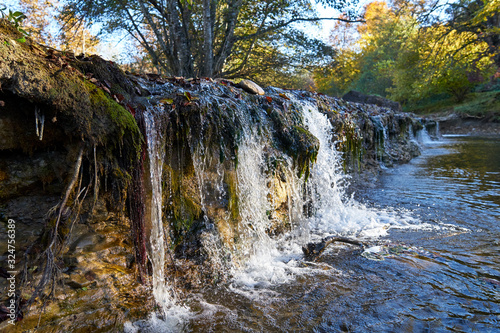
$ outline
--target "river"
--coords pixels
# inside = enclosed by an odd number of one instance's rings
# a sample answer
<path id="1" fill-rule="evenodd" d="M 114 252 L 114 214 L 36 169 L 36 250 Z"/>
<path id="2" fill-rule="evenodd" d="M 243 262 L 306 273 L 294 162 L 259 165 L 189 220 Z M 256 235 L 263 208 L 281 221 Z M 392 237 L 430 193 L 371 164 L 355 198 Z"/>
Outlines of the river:
<path id="1" fill-rule="evenodd" d="M 419 223 L 413 228 L 389 228 L 387 236 L 369 240 L 370 246 L 366 251 L 350 245 L 333 245 L 313 262 L 299 261 L 298 267 L 310 267 L 287 282 L 244 289 L 235 285 L 211 288 L 189 301 L 193 312 L 190 320 L 183 327 L 183 331 L 202 332 L 455 332 L 497 332 L 500 328 L 500 138 L 446 137 L 439 141 L 426 143 L 422 155 L 408 164 L 384 170 L 375 186 L 356 193 L 357 200 L 377 209 L 403 211 L 413 216 Z"/>

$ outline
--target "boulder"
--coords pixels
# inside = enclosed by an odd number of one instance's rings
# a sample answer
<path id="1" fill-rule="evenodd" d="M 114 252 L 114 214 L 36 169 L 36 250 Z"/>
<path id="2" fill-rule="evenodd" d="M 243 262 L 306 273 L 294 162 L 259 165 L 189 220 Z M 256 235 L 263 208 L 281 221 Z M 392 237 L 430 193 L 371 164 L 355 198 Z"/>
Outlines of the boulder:
<path id="1" fill-rule="evenodd" d="M 369 104 L 373 104 L 378 106 L 392 109 L 396 111 L 402 111 L 401 106 L 399 103 L 382 97 L 374 95 L 369 95 L 365 94 L 352 90 L 351 90 L 342 97 L 344 100 L 357 103 Z"/>
<path id="2" fill-rule="evenodd" d="M 236 85 L 236 86 L 251 94 L 262 95 L 266 94 L 265 93 L 263 89 L 258 85 L 254 82 L 250 80 L 245 79 L 241 81 Z"/>

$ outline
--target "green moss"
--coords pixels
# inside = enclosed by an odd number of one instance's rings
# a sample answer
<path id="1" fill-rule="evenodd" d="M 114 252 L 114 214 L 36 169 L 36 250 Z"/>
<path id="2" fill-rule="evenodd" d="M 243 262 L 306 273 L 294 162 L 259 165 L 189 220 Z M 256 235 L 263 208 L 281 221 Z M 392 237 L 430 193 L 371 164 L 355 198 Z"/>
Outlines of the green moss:
<path id="1" fill-rule="evenodd" d="M 295 166 L 298 170 L 298 176 L 301 177 L 304 175 L 306 182 L 310 174 L 310 169 L 312 165 L 316 162 L 317 156 L 319 149 L 319 140 L 308 131 L 300 126 L 294 125 L 290 132 L 293 141 L 293 145 L 289 147 L 289 152 L 294 159 Z"/>
<path id="2" fill-rule="evenodd" d="M 298 172 L 299 177 L 305 176 L 306 182 L 309 176 L 311 165 L 315 163 L 319 148 L 319 140 L 307 130 L 296 124 L 301 122 L 296 118 L 298 114 L 297 112 L 278 112 L 275 108 L 269 115 L 275 126 L 275 133 L 274 133 L 277 143 L 277 148 L 283 151 L 292 158 L 294 162 L 294 166 Z"/>
<path id="3" fill-rule="evenodd" d="M 196 181 L 194 175 L 191 177 L 187 177 L 180 172 L 175 170 L 166 165 L 166 172 L 170 174 L 162 185 L 163 187 L 163 192 L 165 196 L 163 200 L 164 204 L 164 216 L 167 216 L 170 225 L 171 237 L 174 247 L 178 245 L 190 232 L 195 222 L 201 219 L 202 213 L 200 204 L 196 202 L 193 193 L 189 193 L 190 182 Z"/>
<path id="4" fill-rule="evenodd" d="M 237 178 L 235 172 L 225 172 L 224 177 L 224 182 L 227 186 L 228 198 L 228 207 L 227 207 L 230 212 L 231 219 L 237 223 L 239 216 L 239 202 L 237 188 Z"/>

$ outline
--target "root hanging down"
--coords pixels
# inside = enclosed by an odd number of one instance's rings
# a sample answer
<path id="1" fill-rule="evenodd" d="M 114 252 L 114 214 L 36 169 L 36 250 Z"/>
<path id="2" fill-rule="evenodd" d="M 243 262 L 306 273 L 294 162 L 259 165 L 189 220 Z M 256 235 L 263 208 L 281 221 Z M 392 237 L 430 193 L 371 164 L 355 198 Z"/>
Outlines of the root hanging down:
<path id="1" fill-rule="evenodd" d="M 84 150 L 84 146 L 82 142 L 73 170 L 73 175 L 67 187 L 63 198 L 59 205 L 54 208 L 58 210 L 56 222 L 51 234 L 50 243 L 42 254 L 44 262 L 42 276 L 35 289 L 33 294 L 28 302 L 28 306 L 40 295 L 44 292 L 46 287 L 50 282 L 50 290 L 47 296 L 50 298 L 54 293 L 57 282 L 60 275 L 60 270 L 56 263 L 55 257 L 54 253 L 58 253 L 57 248 L 61 245 L 58 241 L 59 237 L 59 233 L 58 231 L 65 208 L 71 194 L 74 190 L 76 185 L 80 183 L 78 180 L 80 173 Z M 76 201 L 78 205 L 77 215 L 78 215 L 80 203 L 79 197 L 84 191 L 86 196 L 87 192 L 84 188 L 81 192 L 78 188 Z M 27 271 L 23 273 L 26 275 Z M 74 217 L 76 220 L 77 216 Z"/>
<path id="2" fill-rule="evenodd" d="M 65 195 L 59 207 L 59 211 L 53 233 L 52 241 L 48 247 L 50 250 L 54 245 L 57 239 L 58 229 L 63 212 L 66 206 L 68 200 L 78 180 L 83 156 L 84 149 L 84 145 L 81 143 L 78 157 L 74 167 L 73 174 L 72 178 L 66 190 Z"/>
<path id="3" fill-rule="evenodd" d="M 35 107 L 35 118 L 36 134 L 40 141 L 42 141 L 43 137 L 44 125 L 45 118 L 43 114 L 42 116 L 39 109 L 36 105 Z"/>

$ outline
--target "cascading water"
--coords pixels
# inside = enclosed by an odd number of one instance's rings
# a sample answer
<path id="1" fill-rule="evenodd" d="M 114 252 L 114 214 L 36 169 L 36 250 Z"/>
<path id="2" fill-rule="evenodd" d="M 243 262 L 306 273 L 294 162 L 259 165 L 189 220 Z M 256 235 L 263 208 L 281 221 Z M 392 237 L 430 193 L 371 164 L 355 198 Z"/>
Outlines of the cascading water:
<path id="1" fill-rule="evenodd" d="M 167 307 L 175 302 L 175 295 L 173 290 L 167 283 L 165 279 L 165 237 L 163 228 L 162 213 L 162 178 L 163 164 L 165 152 L 165 141 L 162 135 L 162 131 L 156 118 L 158 112 L 155 108 L 151 108 L 144 113 L 145 122 L 148 144 L 148 151 L 150 170 L 151 192 L 151 205 L 150 210 L 151 228 L 150 243 L 151 251 L 150 256 L 153 272 L 153 294 L 165 316 Z"/>
<path id="2" fill-rule="evenodd" d="M 417 132 L 417 141 L 423 144 L 428 144 L 433 142 L 425 126 L 425 124 L 422 129 Z"/>
<path id="3" fill-rule="evenodd" d="M 191 188 L 199 192 L 199 203 L 204 221 L 203 231 L 198 236 L 212 267 L 223 269 L 230 267 L 232 279 L 230 290 L 251 297 L 268 286 L 284 283 L 312 270 L 303 266 L 302 246 L 311 240 L 315 241 L 327 235 L 339 235 L 366 238 L 386 235 L 388 227 L 404 225 L 405 217 L 395 212 L 367 208 L 346 195 L 348 177 L 343 172 L 341 154 L 336 151 L 333 139 L 334 129 L 326 114 L 319 111 L 316 104 L 290 95 L 287 103 L 293 103 L 281 111 L 302 119 L 296 120 L 299 128 L 304 128 L 319 140 L 319 150 L 308 181 L 299 177 L 292 158 L 276 147 L 274 128 L 276 122 L 260 104 L 255 109 L 243 103 L 221 99 L 220 103 L 231 103 L 231 112 L 223 114 L 236 124 L 237 156 L 229 156 L 218 139 L 213 143 L 221 128 L 220 122 L 215 123 L 215 130 L 203 132 L 205 128 L 210 128 L 214 121 L 212 113 L 193 113 L 200 116 L 201 133 L 189 133 L 186 142 L 189 146 L 196 185 Z M 165 238 L 162 219 L 162 184 L 161 179 L 165 150 L 165 140 L 162 136 L 161 122 L 155 120 L 163 115 L 165 109 L 152 107 L 145 114 L 151 182 L 151 260 L 153 268 L 153 294 L 161 309 L 161 322 L 154 315 L 148 325 L 160 326 L 168 319 L 175 320 L 174 327 L 180 327 L 189 310 L 178 306 L 174 290 L 165 279 Z M 280 204 L 288 222 L 287 229 L 279 231 L 280 236 L 272 236 L 276 192 L 280 192 Z M 236 174 L 236 195 L 238 203 L 238 216 L 236 227 L 227 203 L 229 199 L 227 178 L 228 173 Z M 204 108 L 221 110 L 218 97 L 211 91 L 198 91 L 200 103 Z M 387 145 L 387 130 L 379 117 L 374 116 L 376 124 L 380 125 L 380 145 Z M 231 252 L 231 264 L 227 264 L 227 252 Z M 286 92 L 278 92 L 281 98 Z"/>
<path id="4" fill-rule="evenodd" d="M 236 286 L 247 288 L 285 282 L 305 272 L 298 263 L 302 256 L 301 246 L 310 241 L 332 234 L 365 238 L 386 235 L 388 228 L 394 225 L 399 227 L 412 219 L 390 211 L 370 209 L 344 194 L 349 179 L 342 171 L 342 157 L 332 141 L 333 127 L 325 114 L 321 113 L 315 105 L 305 101 L 294 100 L 300 106 L 305 127 L 320 141 L 320 148 L 308 182 L 292 175 L 297 174 L 288 168 L 287 177 L 293 190 L 289 192 L 290 198 L 290 209 L 295 211 L 296 220 L 292 223 L 294 227 L 288 234 L 279 239 L 271 238 L 266 231 L 269 227 L 269 220 L 266 214 L 270 210 L 268 180 L 263 159 L 265 144 L 262 138 L 249 131 L 245 135 L 238 154 L 238 185 L 241 209 L 242 224 L 249 226 L 246 232 L 250 251 L 244 254 L 246 258 L 243 268 L 234 273 Z M 311 206 L 306 212 L 301 209 L 306 206 Z"/>
<path id="5" fill-rule="evenodd" d="M 336 150 L 332 140 L 333 128 L 325 114 L 320 113 L 316 106 L 303 103 L 303 115 L 308 130 L 320 140 L 320 149 L 309 181 L 307 185 L 312 196 L 314 211 L 314 215 L 309 220 L 311 231 L 318 236 L 326 234 L 338 234 L 365 237 L 385 235 L 388 227 L 395 222 L 395 217 L 382 210 L 376 211 L 368 208 L 345 195 L 345 190 L 348 180 L 341 167 L 341 156 Z"/>
<path id="6" fill-rule="evenodd" d="M 380 115 L 372 116 L 371 118 L 375 127 L 375 139 L 376 143 L 375 152 L 378 160 L 383 166 L 383 160 L 384 154 L 387 150 L 387 146 L 389 139 L 387 127 Z"/>
<path id="7" fill-rule="evenodd" d="M 289 244 L 283 244 L 280 240 L 270 237 L 268 233 L 272 226 L 270 214 L 273 208 L 272 201 L 272 178 L 266 157 L 270 157 L 269 147 L 271 134 L 264 128 L 257 130 L 251 125 L 251 118 L 249 114 L 244 114 L 249 110 L 243 110 L 242 120 L 245 125 L 238 153 L 238 166 L 237 170 L 239 207 L 242 226 L 240 232 L 241 241 L 240 252 L 236 255 L 238 262 L 232 273 L 235 285 L 245 288 L 286 282 L 293 276 L 291 272 L 295 267 L 293 259 L 286 263 L 281 260 L 284 255 L 290 254 Z M 295 223 L 294 219 L 301 215 L 303 203 L 301 196 L 302 192 L 302 181 L 295 176 L 296 172 L 289 167 L 293 164 L 289 157 L 281 156 L 284 167 L 283 174 L 287 184 L 285 189 L 288 209 L 288 215 L 290 226 Z M 283 252 L 283 246 L 288 246 L 287 250 Z M 265 123 L 265 119 L 261 118 L 261 122 Z M 297 252 L 297 247 L 291 252 Z"/>
<path id="8" fill-rule="evenodd" d="M 165 265 L 166 245 L 166 240 L 163 223 L 163 208 L 162 179 L 165 155 L 165 139 L 163 135 L 163 129 L 160 124 L 163 110 L 157 107 L 150 107 L 143 113 L 145 124 L 148 152 L 150 184 L 150 199 L 151 205 L 146 209 L 149 213 L 150 223 L 149 259 L 152 267 L 152 293 L 160 311 L 151 313 L 149 320 L 141 320 L 134 323 L 126 322 L 124 328 L 126 333 L 145 332 L 180 332 L 185 321 L 189 315 L 189 311 L 186 307 L 178 305 L 175 289 L 166 279 Z"/>

